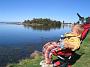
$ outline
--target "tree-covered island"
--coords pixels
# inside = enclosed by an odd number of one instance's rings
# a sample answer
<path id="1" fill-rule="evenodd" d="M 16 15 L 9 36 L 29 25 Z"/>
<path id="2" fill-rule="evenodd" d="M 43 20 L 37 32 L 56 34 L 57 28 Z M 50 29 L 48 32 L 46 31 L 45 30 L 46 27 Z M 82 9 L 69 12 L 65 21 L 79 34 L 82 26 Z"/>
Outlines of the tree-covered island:
<path id="1" fill-rule="evenodd" d="M 61 27 L 61 21 L 52 20 L 47 18 L 43 19 L 44 18 L 34 18 L 31 20 L 25 20 L 23 23 L 24 27 L 28 27 L 27 28 L 31 27 L 35 30 L 47 30 L 59 28 Z"/>
<path id="2" fill-rule="evenodd" d="M 39 25 L 50 26 L 50 25 L 55 26 L 61 25 L 61 21 L 52 20 L 47 18 L 43 19 L 44 18 L 34 18 L 31 20 L 26 20 L 22 23 L 25 25 Z"/>

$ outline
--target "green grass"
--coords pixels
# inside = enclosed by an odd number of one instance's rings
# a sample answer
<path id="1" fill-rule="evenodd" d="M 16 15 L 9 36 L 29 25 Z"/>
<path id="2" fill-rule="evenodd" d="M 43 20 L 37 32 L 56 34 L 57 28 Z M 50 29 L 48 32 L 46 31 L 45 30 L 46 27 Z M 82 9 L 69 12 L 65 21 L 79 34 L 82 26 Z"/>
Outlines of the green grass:
<path id="1" fill-rule="evenodd" d="M 6 66 L 8 67 L 40 67 L 40 61 L 42 60 L 42 56 L 37 56 L 33 59 L 25 59 L 20 61 L 19 63 L 15 64 L 10 64 Z"/>
<path id="2" fill-rule="evenodd" d="M 90 31 L 87 36 L 81 45 L 80 49 L 77 51 L 75 52 L 80 55 L 81 55 L 77 61 L 71 66 L 74 67 L 90 67 Z M 37 56 L 33 59 L 25 59 L 20 61 L 20 63 L 14 64 L 10 64 L 6 67 L 40 67 L 40 65 L 39 64 L 42 59 L 42 56 Z M 76 57 L 78 56 L 74 57 L 74 59 L 78 58 Z"/>
<path id="3" fill-rule="evenodd" d="M 87 36 L 81 45 L 81 46 L 80 50 L 75 53 L 77 53 L 81 55 L 81 56 L 72 67 L 90 67 L 90 31 Z"/>

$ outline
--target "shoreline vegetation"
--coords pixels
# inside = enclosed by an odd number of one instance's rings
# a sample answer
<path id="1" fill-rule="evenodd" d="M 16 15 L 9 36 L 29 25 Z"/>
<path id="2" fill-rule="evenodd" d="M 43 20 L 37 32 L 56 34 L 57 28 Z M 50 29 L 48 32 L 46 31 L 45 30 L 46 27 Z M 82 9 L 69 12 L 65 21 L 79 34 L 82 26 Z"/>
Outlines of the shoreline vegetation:
<path id="1" fill-rule="evenodd" d="M 25 20 L 22 22 L 12 22 L 14 21 L 10 22 L 0 22 L 1 24 L 5 23 L 3 24 L 12 24 L 21 25 L 34 26 L 43 26 L 41 25 L 46 26 L 60 26 L 62 24 L 73 24 L 71 23 L 67 23 L 63 21 L 63 22 L 55 20 L 52 20 L 48 18 L 34 18 L 31 20 Z"/>
<path id="2" fill-rule="evenodd" d="M 38 25 L 51 26 L 51 25 L 54 26 L 61 25 L 62 22 L 60 21 L 53 20 L 46 18 L 45 19 L 41 18 L 34 18 L 31 20 L 26 20 L 21 24 L 28 25 Z"/>
<path id="3" fill-rule="evenodd" d="M 30 27 L 34 29 L 35 30 L 48 30 L 52 29 L 61 28 L 61 26 L 62 22 L 60 21 L 53 20 L 46 18 L 45 19 L 41 18 L 35 18 L 31 20 L 26 20 L 23 22 L 21 23 L 25 26 L 23 27 L 29 28 Z"/>
<path id="4" fill-rule="evenodd" d="M 72 67 L 90 67 L 90 58 L 89 60 L 90 56 L 90 40 L 89 42 L 90 38 L 90 31 L 87 35 L 87 36 L 81 45 L 80 49 L 77 51 L 75 52 L 80 55 L 81 55 L 79 59 L 77 60 L 75 64 L 72 65 Z M 32 67 L 30 66 L 35 67 L 40 67 L 39 62 L 40 64 L 40 62 L 43 58 L 41 54 L 41 52 L 37 51 L 33 51 L 35 52 L 31 54 L 30 58 L 25 59 L 21 60 L 20 61 L 20 62 L 16 64 L 17 63 L 12 64 L 8 64 L 7 67 Z"/>
<path id="5" fill-rule="evenodd" d="M 5 21 L 3 22 L 4 21 L 0 22 L 2 25 L 3 23 L 8 24 L 12 24 L 23 25 L 21 24 L 28 25 L 39 25 L 37 26 L 44 25 L 55 25 L 68 24 L 73 24 L 69 22 L 64 22 L 64 19 L 62 22 L 57 20 L 53 20 L 49 18 L 33 18 L 32 20 L 27 19 L 27 20 L 22 21 L 24 22 L 17 21 L 19 22 L 15 21 L 17 22 L 14 21 L 10 22 L 12 21 L 8 22 Z M 75 23 L 75 22 L 74 21 L 74 23 Z"/>

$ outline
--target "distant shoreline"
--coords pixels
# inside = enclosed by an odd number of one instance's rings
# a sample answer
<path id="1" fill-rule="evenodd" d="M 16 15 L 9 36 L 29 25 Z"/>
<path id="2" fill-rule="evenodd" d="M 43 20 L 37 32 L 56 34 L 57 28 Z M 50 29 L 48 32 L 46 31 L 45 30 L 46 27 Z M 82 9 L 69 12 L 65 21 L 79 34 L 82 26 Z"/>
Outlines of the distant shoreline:
<path id="1" fill-rule="evenodd" d="M 0 22 L 0 24 L 13 24 L 22 25 L 22 23 L 20 22 Z"/>

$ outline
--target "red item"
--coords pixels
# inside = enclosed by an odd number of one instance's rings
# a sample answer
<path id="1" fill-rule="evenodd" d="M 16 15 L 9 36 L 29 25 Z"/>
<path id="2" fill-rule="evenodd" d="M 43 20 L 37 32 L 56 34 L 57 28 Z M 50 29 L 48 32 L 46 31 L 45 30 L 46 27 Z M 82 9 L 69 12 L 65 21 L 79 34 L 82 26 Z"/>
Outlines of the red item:
<path id="1" fill-rule="evenodd" d="M 86 29 L 83 30 L 85 31 L 83 31 L 81 36 L 81 40 L 85 40 L 83 39 L 85 38 L 87 33 L 88 33 L 89 29 L 87 27 Z"/>
<path id="2" fill-rule="evenodd" d="M 54 66 L 59 66 L 60 65 L 60 61 L 58 61 L 54 63 Z"/>
<path id="3" fill-rule="evenodd" d="M 82 39 L 83 41 L 86 36 L 88 32 L 90 27 L 90 23 L 86 24 L 83 24 L 84 32 L 83 30 L 81 37 L 81 41 Z"/>
<path id="4" fill-rule="evenodd" d="M 85 28 L 89 29 L 90 27 L 90 23 L 87 23 L 83 24 L 84 29 L 87 29 Z"/>
<path id="5" fill-rule="evenodd" d="M 68 65 L 68 67 L 71 67 L 71 65 Z"/>
<path id="6" fill-rule="evenodd" d="M 63 56 L 67 56 L 67 57 L 72 55 L 74 53 L 70 50 L 72 49 L 66 49 L 64 50 L 58 51 L 58 53 L 56 54 Z"/>

